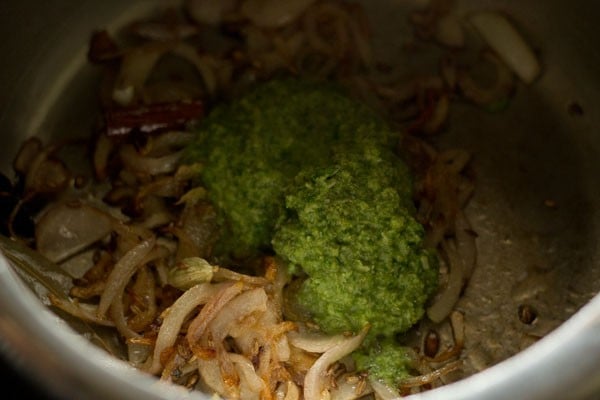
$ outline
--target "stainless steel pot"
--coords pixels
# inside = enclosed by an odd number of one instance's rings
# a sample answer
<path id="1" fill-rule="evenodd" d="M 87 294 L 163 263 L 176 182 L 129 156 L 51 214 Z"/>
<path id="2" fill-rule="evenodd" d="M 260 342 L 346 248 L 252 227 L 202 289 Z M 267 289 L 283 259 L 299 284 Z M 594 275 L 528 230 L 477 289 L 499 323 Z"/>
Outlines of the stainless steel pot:
<path id="1" fill-rule="evenodd" d="M 535 399 L 594 398 L 600 395 L 600 298 L 596 294 L 600 286 L 600 141 L 600 114 L 595 111 L 600 98 L 599 4 L 595 2 L 458 0 L 459 10 L 490 8 L 508 11 L 539 51 L 545 69 L 542 78 L 531 87 L 520 87 L 509 109 L 501 114 L 474 113 L 471 106 L 458 105 L 453 109 L 449 132 L 441 138 L 440 145 L 460 146 L 474 152 L 478 191 L 467 210 L 479 237 L 479 265 L 458 307 L 465 314 L 467 337 L 465 360 L 472 377 L 416 397 L 424 399 Z M 166 1 L 113 1 L 23 0 L 0 3 L 1 54 L 5 57 L 0 68 L 0 118 L 2 153 L 1 169 L 6 173 L 20 142 L 28 136 L 54 137 L 79 135 L 88 132 L 95 111 L 95 70 L 86 65 L 85 54 L 90 31 L 97 27 L 116 27 Z M 49 391 L 70 398 L 207 398 L 199 393 L 189 394 L 167 387 L 113 359 L 91 345 L 51 314 L 14 274 L 5 260 L 0 258 L 0 342 L 5 353 Z M 376 29 L 389 52 L 400 47 L 406 10 L 412 6 L 409 1 L 386 0 L 364 3 L 377 21 Z M 519 306 L 532 306 L 539 316 L 533 325 L 522 324 L 518 317 Z M 547 335 L 533 344 L 532 336 Z"/>

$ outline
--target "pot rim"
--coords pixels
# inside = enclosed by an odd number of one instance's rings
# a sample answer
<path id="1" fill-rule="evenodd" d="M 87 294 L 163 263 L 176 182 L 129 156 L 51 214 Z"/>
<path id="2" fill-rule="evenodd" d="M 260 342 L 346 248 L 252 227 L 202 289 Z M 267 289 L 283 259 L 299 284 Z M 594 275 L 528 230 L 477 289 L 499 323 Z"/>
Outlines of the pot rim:
<path id="1" fill-rule="evenodd" d="M 3 306 L 0 316 L 0 348 L 13 363 L 55 394 L 71 398 L 89 398 L 156 399 L 176 399 L 205 400 L 212 396 L 198 392 L 190 392 L 182 388 L 161 382 L 141 372 L 97 348 L 70 328 L 57 316 L 47 309 L 23 283 L 4 257 L 0 254 L 0 302 Z M 541 340 L 513 357 L 461 381 L 409 397 L 413 399 L 428 400 L 438 399 L 453 400 L 497 399 L 518 398 L 525 400 L 564 398 L 565 390 L 569 390 L 569 398 L 581 398 L 600 389 L 600 377 L 592 378 L 600 365 L 600 294 L 592 300 L 559 327 Z"/>

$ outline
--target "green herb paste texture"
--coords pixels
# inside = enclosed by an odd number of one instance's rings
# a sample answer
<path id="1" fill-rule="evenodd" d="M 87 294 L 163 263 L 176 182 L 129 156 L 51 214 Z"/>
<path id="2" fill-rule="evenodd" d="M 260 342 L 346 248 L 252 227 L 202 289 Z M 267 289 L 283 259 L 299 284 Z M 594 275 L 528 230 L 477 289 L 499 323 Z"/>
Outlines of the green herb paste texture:
<path id="1" fill-rule="evenodd" d="M 366 347 L 359 364 L 377 376 L 402 375 L 404 370 L 388 360 L 379 360 L 382 353 L 373 352 L 382 338 L 388 347 L 395 334 L 406 331 L 422 317 L 427 300 L 437 286 L 438 266 L 434 253 L 423 247 L 424 229 L 416 220 L 412 196 L 412 180 L 407 166 L 391 151 L 399 136 L 369 108 L 347 96 L 336 86 L 289 79 L 272 81 L 262 85 L 242 98 L 216 108 L 204 121 L 193 144 L 187 150 L 187 161 L 204 163 L 201 179 L 218 211 L 223 231 L 216 251 L 236 257 L 247 257 L 265 251 L 273 251 L 285 261 L 291 271 L 304 279 L 297 293 L 297 302 L 326 333 L 357 332 L 368 324 L 370 329 Z M 409 362 L 406 355 L 399 361 L 401 366 Z M 406 353 L 399 345 L 396 351 Z"/>

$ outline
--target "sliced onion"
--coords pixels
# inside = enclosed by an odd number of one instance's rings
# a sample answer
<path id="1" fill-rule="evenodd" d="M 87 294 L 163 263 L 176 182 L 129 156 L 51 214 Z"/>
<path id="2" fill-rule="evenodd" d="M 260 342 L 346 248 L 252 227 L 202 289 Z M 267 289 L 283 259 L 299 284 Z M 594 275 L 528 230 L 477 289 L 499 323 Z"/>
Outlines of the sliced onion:
<path id="1" fill-rule="evenodd" d="M 339 377 L 336 381 L 335 387 L 331 389 L 331 400 L 354 400 L 367 395 L 373 392 L 373 388 L 368 383 L 364 376 L 353 373 L 345 374 Z"/>
<path id="2" fill-rule="evenodd" d="M 146 144 L 140 153 L 146 156 L 153 156 L 153 157 L 165 155 L 173 152 L 173 150 L 178 150 L 185 147 L 192 142 L 195 136 L 193 132 L 177 131 L 169 131 L 156 136 L 150 136 Z"/>
<path id="3" fill-rule="evenodd" d="M 136 313 L 128 320 L 128 325 L 133 331 L 140 332 L 147 328 L 155 319 L 157 312 L 156 289 L 156 284 L 154 274 L 150 271 L 148 266 L 143 266 L 137 273 L 135 282 L 132 288 L 133 296 L 136 302 L 134 305 Z"/>
<path id="4" fill-rule="evenodd" d="M 136 269 L 132 268 L 128 274 L 119 282 L 115 286 L 117 287 L 115 296 L 110 306 L 110 313 L 112 318 L 119 333 L 126 338 L 139 338 L 140 336 L 130 325 L 125 316 L 124 301 L 123 297 L 125 289 L 129 281 L 136 272 Z M 158 258 L 159 259 L 167 256 L 169 252 L 165 249 L 160 247 L 154 247 L 146 256 L 137 263 L 137 268 L 142 268 L 141 272 L 146 264 Z M 149 312 L 155 312 L 156 308 L 156 303 L 149 306 Z M 136 317 L 134 317 L 131 322 L 145 322 L 143 321 L 136 321 Z M 107 288 L 105 291 L 108 289 L 109 283 L 107 281 Z M 150 316 L 145 316 L 150 318 L 154 315 Z M 154 302 L 154 298 L 150 301 Z M 148 323 L 153 321 L 151 319 Z"/>
<path id="5" fill-rule="evenodd" d="M 145 315 L 146 321 L 144 321 L 144 315 L 138 320 L 137 315 L 131 319 L 132 324 L 126 320 L 123 297 L 125 288 L 137 270 L 143 272 L 146 264 L 156 259 L 162 258 L 168 256 L 168 250 L 161 247 L 153 247 L 144 258 L 140 260 L 136 269 L 131 269 L 129 274 L 124 277 L 124 279 L 117 284 L 116 294 L 110 306 L 110 314 L 115 324 L 115 326 L 121 335 L 126 338 L 139 338 L 140 336 L 134 329 L 135 323 L 142 324 L 152 322 L 156 309 L 156 304 L 151 304 L 148 308 L 149 315 Z M 152 279 L 152 286 L 148 289 L 153 293 L 149 296 L 154 298 L 154 279 Z M 107 281 L 107 287 L 107 291 L 109 283 Z M 102 303 L 102 295 L 100 300 Z M 154 300 L 149 301 L 154 302 Z"/>
<path id="6" fill-rule="evenodd" d="M 472 229 L 469 221 L 463 211 L 459 211 L 456 217 L 455 237 L 457 250 L 460 257 L 463 261 L 465 266 L 465 277 L 468 279 L 471 275 L 477 261 L 477 247 L 475 242 L 476 236 Z"/>
<path id="7" fill-rule="evenodd" d="M 180 214 L 179 221 L 182 230 L 187 238 L 196 250 L 195 256 L 202 257 L 210 257 L 213 247 L 216 242 L 218 235 L 219 227 L 216 210 L 211 204 L 205 201 L 186 202 L 184 209 Z M 235 280 L 241 280 L 242 276 L 237 277 L 227 277 L 224 279 Z M 221 280 L 223 273 L 219 273 L 214 279 Z M 215 273 L 222 269 L 217 267 Z M 248 278 L 244 282 L 252 282 Z M 183 254 L 178 253 L 178 256 Z"/>
<path id="8" fill-rule="evenodd" d="M 300 395 L 301 393 L 299 387 L 293 382 L 288 380 L 287 385 L 287 389 L 286 394 L 284 400 L 298 400 L 300 399 Z"/>
<path id="9" fill-rule="evenodd" d="M 408 388 L 422 386 L 433 382 L 443 376 L 451 372 L 456 370 L 461 367 L 463 363 L 462 360 L 456 360 L 458 361 L 451 362 L 438 369 L 433 371 L 430 373 L 419 376 L 414 377 L 410 377 L 403 380 L 400 385 L 401 388 Z"/>
<path id="10" fill-rule="evenodd" d="M 204 359 L 199 358 L 197 362 L 199 372 L 204 382 L 210 389 L 219 394 L 223 396 L 226 392 L 226 388 L 222 378 L 220 364 L 218 358 Z"/>
<path id="11" fill-rule="evenodd" d="M 342 342 L 337 344 L 321 355 L 308 371 L 305 377 L 304 384 L 304 400 L 321 400 L 324 391 L 330 391 L 325 387 L 325 383 L 327 376 L 326 372 L 330 365 L 356 350 L 360 346 L 366 335 L 369 329 L 367 325 L 359 334 L 347 338 Z"/>
<path id="12" fill-rule="evenodd" d="M 235 365 L 238 371 L 243 378 L 243 380 L 251 391 L 255 393 L 259 393 L 265 388 L 265 384 L 256 372 L 254 366 L 250 360 L 242 355 L 233 353 L 229 353 L 228 356 Z"/>
<path id="13" fill-rule="evenodd" d="M 135 94 L 140 91 L 160 58 L 170 49 L 171 45 L 154 42 L 149 44 L 133 48 L 124 55 L 121 64 L 115 87 L 112 96 L 113 100 L 122 106 L 128 106 L 133 102 Z"/>
<path id="14" fill-rule="evenodd" d="M 51 293 L 48 293 L 48 298 L 52 305 L 81 320 L 104 326 L 111 327 L 115 326 L 114 322 L 103 317 L 97 317 L 97 307 L 92 305 L 75 302 L 55 295 Z"/>
<path id="15" fill-rule="evenodd" d="M 37 248 L 39 252 L 53 262 L 60 262 L 107 236 L 112 231 L 112 218 L 98 209 L 79 203 L 56 203 L 43 214 L 36 226 L 35 232 Z"/>
<path id="16" fill-rule="evenodd" d="M 287 337 L 287 335 L 282 334 L 279 340 L 276 341 L 274 345 L 274 356 L 277 360 L 281 362 L 285 362 L 289 361 L 291 355 L 291 351 Z M 289 321 L 285 321 L 279 325 L 285 325 L 286 332 L 291 331 L 295 328 L 295 324 Z"/>
<path id="17" fill-rule="evenodd" d="M 94 266 L 94 258 L 96 254 L 96 249 L 93 248 L 82 252 L 68 259 L 60 264 L 61 269 L 74 279 L 79 279 L 83 277 L 88 270 Z"/>
<path id="18" fill-rule="evenodd" d="M 370 377 L 369 382 L 377 396 L 379 398 L 382 400 L 395 400 L 401 397 L 397 390 L 382 382 L 376 379 Z"/>
<path id="19" fill-rule="evenodd" d="M 166 210 L 161 210 L 154 213 L 147 213 L 148 215 L 137 225 L 143 228 L 150 229 L 155 229 L 159 227 L 167 225 L 173 221 L 174 217 L 171 213 Z"/>
<path id="20" fill-rule="evenodd" d="M 179 347 L 175 347 L 170 349 L 167 355 L 163 359 L 164 365 L 165 365 L 160 377 L 161 381 L 166 381 L 171 382 L 175 376 L 183 376 L 185 371 L 181 370 L 185 368 L 189 369 L 190 364 L 187 357 L 185 357 L 180 354 Z M 193 365 L 192 370 L 193 372 Z"/>
<path id="21" fill-rule="evenodd" d="M 442 248 L 447 256 L 450 268 L 447 285 L 435 300 L 433 304 L 427 309 L 427 315 L 432 321 L 438 323 L 448 316 L 454 307 L 459 298 L 465 279 L 465 267 L 464 262 L 460 257 L 457 252 L 455 244 L 450 239 L 442 241 Z"/>
<path id="22" fill-rule="evenodd" d="M 98 316 L 103 317 L 106 313 L 116 297 L 121 293 L 128 282 L 142 262 L 154 247 L 155 243 L 155 238 L 153 237 L 143 241 L 130 250 L 116 263 L 107 280 L 107 286 L 101 297 L 98 308 Z"/>
<path id="23" fill-rule="evenodd" d="M 260 377 L 265 381 L 266 386 L 270 388 L 274 388 L 273 381 L 273 367 L 275 363 L 273 358 L 273 354 L 272 347 L 270 342 L 259 342 L 258 365 L 257 369 Z"/>
<path id="24" fill-rule="evenodd" d="M 112 230 L 118 235 L 117 240 L 117 249 L 113 254 L 119 255 L 127 252 L 139 244 L 141 238 L 149 239 L 153 237 L 153 232 L 140 226 L 133 224 L 127 224 L 117 217 L 112 220 Z"/>
<path id="25" fill-rule="evenodd" d="M 122 145 L 120 152 L 121 160 L 128 169 L 140 173 L 151 175 L 156 175 L 174 172 L 182 155 L 181 151 L 160 157 L 145 157 L 139 154 L 133 145 Z"/>
<path id="26" fill-rule="evenodd" d="M 173 54 L 177 55 L 185 59 L 195 66 L 202 77 L 206 89 L 209 94 L 214 94 L 217 88 L 217 80 L 215 70 L 217 66 L 213 58 L 206 54 L 199 54 L 197 49 L 186 43 L 178 43 L 172 50 Z"/>
<path id="27" fill-rule="evenodd" d="M 450 315 L 450 320 L 453 333 L 454 337 L 454 345 L 450 348 L 430 359 L 429 360 L 434 363 L 439 363 L 447 361 L 460 355 L 461 352 L 464 346 L 464 316 L 461 312 L 453 311 Z"/>
<path id="28" fill-rule="evenodd" d="M 113 89 L 112 96 L 112 100 L 118 104 L 122 106 L 127 106 L 134 102 L 136 92 L 135 87 L 131 85 L 127 85 L 129 86 L 116 87 Z M 122 85 L 126 85 L 125 81 Z"/>
<path id="29" fill-rule="evenodd" d="M 241 13 L 247 18 L 252 21 L 254 25 L 265 28 L 277 28 L 292 22 L 305 12 L 308 7 L 316 1 L 314 0 L 288 0 L 284 1 L 278 0 L 244 0 L 240 8 Z"/>
<path id="30" fill-rule="evenodd" d="M 193 347 L 203 334 L 208 325 L 216 318 L 223 307 L 242 292 L 245 285 L 241 282 L 230 284 L 226 284 L 224 288 L 218 293 L 204 306 L 199 314 L 190 324 L 186 338 L 190 346 Z M 212 338 L 216 340 L 218 338 Z"/>
<path id="31" fill-rule="evenodd" d="M 25 175 L 29 170 L 33 162 L 37 156 L 43 149 L 43 143 L 39 138 L 35 137 L 31 137 L 22 143 L 20 148 L 13 162 L 13 167 L 16 172 Z"/>
<path id="32" fill-rule="evenodd" d="M 234 325 L 250 314 L 257 312 L 262 312 L 266 311 L 268 298 L 263 288 L 255 288 L 247 291 L 241 294 L 227 304 L 211 323 L 209 327 L 213 339 L 218 342 L 224 340 Z"/>
<path id="33" fill-rule="evenodd" d="M 151 363 L 146 369 L 152 374 L 157 374 L 161 371 L 160 355 L 168 347 L 173 346 L 181 329 L 181 326 L 189 314 L 197 307 L 205 303 L 219 291 L 223 289 L 223 285 L 213 285 L 204 283 L 193 287 L 183 293 L 164 313 L 164 318 L 159 331 L 154 349 Z"/>
<path id="34" fill-rule="evenodd" d="M 103 180 L 107 178 L 108 171 L 107 169 L 110 155 L 114 147 L 113 142 L 105 135 L 99 135 L 94 147 L 93 160 L 94 169 L 96 176 L 99 180 Z"/>
<path id="35" fill-rule="evenodd" d="M 304 332 L 290 332 L 288 335 L 288 339 L 291 345 L 308 352 L 319 353 L 323 353 L 347 339 L 347 337 L 341 334 L 335 335 L 327 335 L 323 333 L 311 332 L 302 331 Z"/>
<path id="36" fill-rule="evenodd" d="M 140 338 L 142 336 L 131 329 L 128 324 L 125 316 L 125 312 L 121 294 L 121 295 L 116 297 L 115 301 L 112 302 L 109 309 L 109 313 L 111 317 L 115 324 L 115 326 L 120 335 L 128 339 Z"/>
<path id="37" fill-rule="evenodd" d="M 184 230 L 176 226 L 169 226 L 165 229 L 177 238 L 176 261 L 177 263 L 187 258 L 195 257 L 197 255 L 201 254 L 200 250 L 193 240 L 189 236 Z"/>
<path id="38" fill-rule="evenodd" d="M 275 396 L 276 400 L 300 400 L 300 390 L 296 384 L 290 380 L 289 381 L 283 382 L 278 385 L 275 391 Z"/>
<path id="39" fill-rule="evenodd" d="M 145 362 L 151 354 L 151 343 L 146 342 L 142 340 L 128 340 L 127 343 L 128 360 L 131 364 L 137 368 L 142 368 Z"/>
<path id="40" fill-rule="evenodd" d="M 24 191 L 36 193 L 56 193 L 63 189 L 68 185 L 70 173 L 62 161 L 51 157 L 52 153 L 57 150 L 55 146 L 48 146 L 38 153 L 33 159 L 27 170 L 25 177 Z"/>
<path id="41" fill-rule="evenodd" d="M 491 11 L 482 11 L 471 15 L 469 20 L 478 31 L 491 48 L 495 51 L 506 64 L 510 68 L 526 83 L 530 84 L 540 75 L 541 67 L 536 57 L 531 48 L 514 26 L 505 16 L 497 12 Z"/>
<path id="42" fill-rule="evenodd" d="M 464 316 L 461 312 L 457 311 L 453 311 L 450 316 L 451 323 L 454 335 L 455 345 L 462 347 L 464 343 L 465 336 L 464 327 Z"/>
<path id="43" fill-rule="evenodd" d="M 457 83 L 463 95 L 468 99 L 477 104 L 495 108 L 498 107 L 498 102 L 501 105 L 509 99 L 514 90 L 514 76 L 507 66 L 499 60 L 497 56 L 488 51 L 481 54 L 482 60 L 491 64 L 495 69 L 496 74 L 494 82 L 489 86 L 484 86 L 474 80 L 471 76 L 468 71 L 459 71 Z M 477 64 L 472 68 L 478 68 Z"/>

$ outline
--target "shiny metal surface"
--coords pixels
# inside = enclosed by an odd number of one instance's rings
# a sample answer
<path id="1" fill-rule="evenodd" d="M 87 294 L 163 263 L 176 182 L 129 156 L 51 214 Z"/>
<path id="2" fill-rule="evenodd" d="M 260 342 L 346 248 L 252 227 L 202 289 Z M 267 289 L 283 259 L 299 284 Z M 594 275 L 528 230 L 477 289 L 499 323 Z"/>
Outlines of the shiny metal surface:
<path id="1" fill-rule="evenodd" d="M 458 307 L 465 315 L 466 330 L 465 369 L 474 376 L 417 397 L 421 399 L 540 399 L 587 398 L 600 392 L 600 297 L 594 297 L 600 288 L 600 113 L 594 112 L 600 98 L 600 31 L 596 22 L 600 12 L 600 2 L 458 0 L 460 13 L 482 8 L 507 10 L 539 52 L 545 69 L 542 78 L 531 87 L 520 87 L 509 109 L 501 114 L 476 113 L 471 105 L 455 104 L 449 130 L 440 140 L 440 146 L 459 146 L 473 152 L 478 190 L 467 211 L 480 238 L 478 267 Z M 96 27 L 118 27 L 136 15 L 142 14 L 165 1 L 83 1 L 53 0 L 44 2 L 26 1 L 0 3 L 0 32 L 4 39 L 0 44 L 4 60 L 0 68 L 0 119 L 2 154 L 1 169 L 6 172 L 21 140 L 34 134 L 45 138 L 85 135 L 94 119 L 96 70 L 86 64 L 85 54 L 90 31 Z M 159 387 L 155 381 L 117 362 L 75 335 L 40 304 L 0 259 L 0 341 L 2 349 L 52 391 L 68 398 L 181 398 L 187 395 Z M 390 52 L 401 48 L 405 14 L 411 2 L 400 0 L 364 2 L 377 21 L 375 31 Z M 518 319 L 517 310 L 522 303 L 535 307 L 539 316 L 535 325 L 524 325 Z M 582 115 L 568 112 L 574 102 L 582 107 Z M 549 333 L 544 339 L 536 342 L 531 338 Z M 551 208 L 544 204 L 549 200 L 557 205 Z M 496 365 L 477 373 L 481 368 Z"/>

